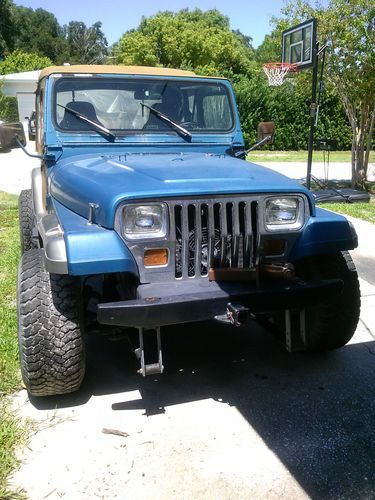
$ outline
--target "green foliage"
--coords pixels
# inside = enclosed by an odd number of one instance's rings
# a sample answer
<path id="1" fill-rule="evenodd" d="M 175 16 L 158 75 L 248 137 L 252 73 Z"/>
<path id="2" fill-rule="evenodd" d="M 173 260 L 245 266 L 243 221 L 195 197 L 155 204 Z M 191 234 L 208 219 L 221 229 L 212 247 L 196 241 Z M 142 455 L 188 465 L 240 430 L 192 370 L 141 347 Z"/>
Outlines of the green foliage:
<path id="1" fill-rule="evenodd" d="M 2 93 L 2 83 L 0 80 L 0 120 L 8 122 L 17 122 L 19 119 L 18 114 L 18 110 L 17 101 L 16 97 L 6 96 Z"/>
<path id="2" fill-rule="evenodd" d="M 271 33 L 266 35 L 263 41 L 256 50 L 256 60 L 261 63 L 277 62 L 281 61 L 282 43 L 282 31 L 290 26 L 288 20 L 282 19 L 276 19 L 275 17 L 271 17 L 270 23 L 274 26 L 274 28 Z"/>
<path id="3" fill-rule="evenodd" d="M 241 34 L 231 32 L 228 18 L 215 9 L 204 12 L 198 9 L 191 11 L 184 9 L 176 13 L 165 11 L 148 18 L 143 18 L 138 28 L 128 32 L 122 37 L 118 45 L 116 54 L 118 63 L 151 66 L 159 66 L 192 69 L 199 73 L 208 74 L 215 74 L 220 73 L 231 74 L 248 73 L 251 69 L 251 62 L 254 58 L 254 53 L 249 40 Z"/>
<path id="4" fill-rule="evenodd" d="M 56 18 L 52 13 L 40 8 L 34 10 L 28 7 L 17 6 L 10 0 L 0 0 L 0 60 L 16 49 L 26 53 L 31 53 L 46 57 L 55 64 L 61 64 L 65 62 L 89 64 L 96 63 L 102 63 L 107 53 L 107 41 L 101 29 L 101 22 L 94 23 L 91 27 L 87 27 L 83 22 L 72 21 L 66 26 L 60 26 Z"/>
<path id="5" fill-rule="evenodd" d="M 4 75 L 13 73 L 37 70 L 52 65 L 52 61 L 48 57 L 40 56 L 35 53 L 27 53 L 17 49 L 6 57 L 4 61 L 0 61 L 0 74 Z"/>
<path id="6" fill-rule="evenodd" d="M 17 196 L 0 192 L 0 309 L 0 329 L 1 333 L 0 342 L 0 395 L 9 394 L 19 387 L 17 332 L 16 307 L 15 296 L 17 268 L 20 254 L 19 247 L 18 213 Z"/>
<path id="7" fill-rule="evenodd" d="M 325 208 L 346 215 L 364 220 L 368 222 L 375 223 L 375 205 L 374 201 L 369 203 L 330 203 L 322 204 L 322 208 Z"/>
<path id="8" fill-rule="evenodd" d="M 101 28 L 103 23 L 99 22 L 94 23 L 91 27 L 87 27 L 83 22 L 71 21 L 65 29 L 67 38 L 68 50 L 68 59 L 71 64 L 100 64 L 104 62 L 107 54 L 107 48 L 108 44 L 104 34 Z"/>
<path id="9" fill-rule="evenodd" d="M 16 448 L 26 440 L 26 429 L 9 407 L 6 396 L 19 389 L 21 383 L 19 372 L 17 337 L 16 299 L 15 295 L 17 267 L 19 258 L 19 241 L 18 218 L 17 196 L 0 192 L 0 330 L 1 334 L 0 339 L 0 498 L 14 498 L 18 496 L 9 493 L 6 488 L 7 476 L 17 464 L 15 453 Z"/>
<path id="10" fill-rule="evenodd" d="M 261 121 L 275 121 L 276 129 L 275 142 L 268 148 L 278 150 L 294 150 L 307 149 L 307 145 L 309 129 L 309 106 L 311 94 L 309 75 L 304 73 L 295 76 L 288 80 L 281 87 L 269 87 L 268 82 L 260 67 L 249 77 L 236 77 L 233 82 L 243 129 L 247 146 L 256 141 L 256 125 Z M 328 86 L 324 95 L 321 108 L 316 136 L 335 139 L 338 143 L 338 149 L 349 149 L 351 145 L 350 129 L 342 106 L 332 87 Z"/>
<path id="11" fill-rule="evenodd" d="M 67 49 L 67 44 L 64 36 L 64 32 L 53 14 L 43 9 L 39 8 L 35 10 L 21 6 L 14 6 L 13 10 L 14 24 L 14 44 L 17 49 L 47 57 L 52 61 L 61 62 L 65 58 Z"/>
<path id="12" fill-rule="evenodd" d="M 366 177 L 368 160 L 375 118 L 375 8 L 374 3 L 367 0 L 331 0 L 325 8 L 316 2 L 313 6 L 308 0 L 294 0 L 289 2 L 283 12 L 286 19 L 280 21 L 284 26 L 287 19 L 290 26 L 310 17 L 316 17 L 318 21 L 318 36 L 321 41 L 327 40 L 326 76 L 333 86 L 344 108 L 352 130 L 352 149 L 353 185 L 360 187 Z"/>
<path id="13" fill-rule="evenodd" d="M 13 37 L 12 10 L 12 4 L 11 0 L 0 0 L 0 60 L 4 55 L 7 50 L 13 50 Z"/>

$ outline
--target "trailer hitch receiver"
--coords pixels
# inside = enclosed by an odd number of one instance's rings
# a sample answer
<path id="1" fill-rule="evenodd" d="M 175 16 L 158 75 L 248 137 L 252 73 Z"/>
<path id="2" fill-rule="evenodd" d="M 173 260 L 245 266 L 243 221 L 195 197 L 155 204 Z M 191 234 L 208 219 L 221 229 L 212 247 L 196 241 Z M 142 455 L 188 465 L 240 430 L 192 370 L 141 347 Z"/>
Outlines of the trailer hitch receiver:
<path id="1" fill-rule="evenodd" d="M 251 316 L 249 309 L 241 305 L 237 305 L 229 303 L 227 305 L 227 310 L 226 314 L 229 321 L 235 326 L 240 326 L 246 323 L 250 320 Z"/>

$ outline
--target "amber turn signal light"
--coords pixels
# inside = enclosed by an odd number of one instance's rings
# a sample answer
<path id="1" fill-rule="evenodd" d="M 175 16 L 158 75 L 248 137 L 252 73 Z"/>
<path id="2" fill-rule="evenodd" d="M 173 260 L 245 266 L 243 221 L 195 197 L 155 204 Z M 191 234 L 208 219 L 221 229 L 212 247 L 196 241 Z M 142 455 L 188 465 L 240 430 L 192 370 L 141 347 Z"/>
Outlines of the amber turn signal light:
<path id="1" fill-rule="evenodd" d="M 168 262 L 168 249 L 164 248 L 159 248 L 155 249 L 151 249 L 145 250 L 144 257 L 144 263 L 145 267 L 149 267 L 160 266 L 166 265 Z"/>
<path id="2" fill-rule="evenodd" d="M 274 240 L 266 240 L 264 243 L 263 248 L 263 252 L 265 256 L 268 256 L 281 255 L 284 253 L 285 249 L 285 241 L 276 239 Z"/>

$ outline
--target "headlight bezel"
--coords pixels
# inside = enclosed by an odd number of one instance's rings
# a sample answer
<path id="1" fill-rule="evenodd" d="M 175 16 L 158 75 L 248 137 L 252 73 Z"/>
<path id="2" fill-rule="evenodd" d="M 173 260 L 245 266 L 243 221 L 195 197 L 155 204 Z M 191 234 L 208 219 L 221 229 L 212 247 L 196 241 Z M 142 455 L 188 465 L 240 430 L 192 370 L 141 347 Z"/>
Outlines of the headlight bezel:
<path id="1" fill-rule="evenodd" d="M 166 238 L 169 233 L 169 220 L 168 207 L 165 202 L 142 201 L 140 202 L 124 204 L 121 208 L 118 222 L 119 229 L 120 227 L 122 237 L 127 241 L 139 241 L 162 240 Z M 132 216 L 134 216 L 126 212 L 134 211 L 138 208 L 151 208 L 154 207 L 161 207 L 161 222 L 160 229 L 157 231 L 147 230 L 147 229 L 130 232 L 127 229 L 127 218 Z"/>
<path id="2" fill-rule="evenodd" d="M 263 221 L 266 232 L 273 232 L 271 233 L 280 232 L 290 231 L 292 232 L 296 231 L 300 231 L 304 225 L 306 221 L 306 215 L 308 212 L 307 201 L 304 196 L 296 194 L 279 194 L 265 197 L 263 205 Z M 267 207 L 269 203 L 276 200 L 297 200 L 297 215 L 296 220 L 292 222 L 288 222 L 270 223 L 267 219 Z"/>

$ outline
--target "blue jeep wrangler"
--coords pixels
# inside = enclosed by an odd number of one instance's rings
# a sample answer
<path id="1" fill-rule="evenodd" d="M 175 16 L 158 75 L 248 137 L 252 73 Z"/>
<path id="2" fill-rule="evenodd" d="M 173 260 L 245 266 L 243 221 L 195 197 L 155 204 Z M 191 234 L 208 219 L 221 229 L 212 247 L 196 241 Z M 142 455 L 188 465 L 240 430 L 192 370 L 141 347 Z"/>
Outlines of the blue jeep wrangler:
<path id="1" fill-rule="evenodd" d="M 227 79 L 197 76 L 192 72 L 158 68 L 114 66 L 67 66 L 47 68 L 41 72 L 36 95 L 36 147 L 42 164 L 32 172 L 32 189 L 21 192 L 19 204 L 22 254 L 18 279 L 18 314 L 20 358 L 23 378 L 29 393 L 37 397 L 78 391 L 85 373 L 84 335 L 102 328 L 106 332 L 128 331 L 137 338 L 137 354 L 142 375 L 163 372 L 160 326 L 220 318 L 239 326 L 251 318 L 270 322 L 282 334 L 288 350 L 322 351 L 341 347 L 351 339 L 359 319 L 360 301 L 358 278 L 348 251 L 358 246 L 355 231 L 345 218 L 315 206 L 312 194 L 301 185 L 273 171 L 246 161 L 246 153 L 233 91 Z"/>

